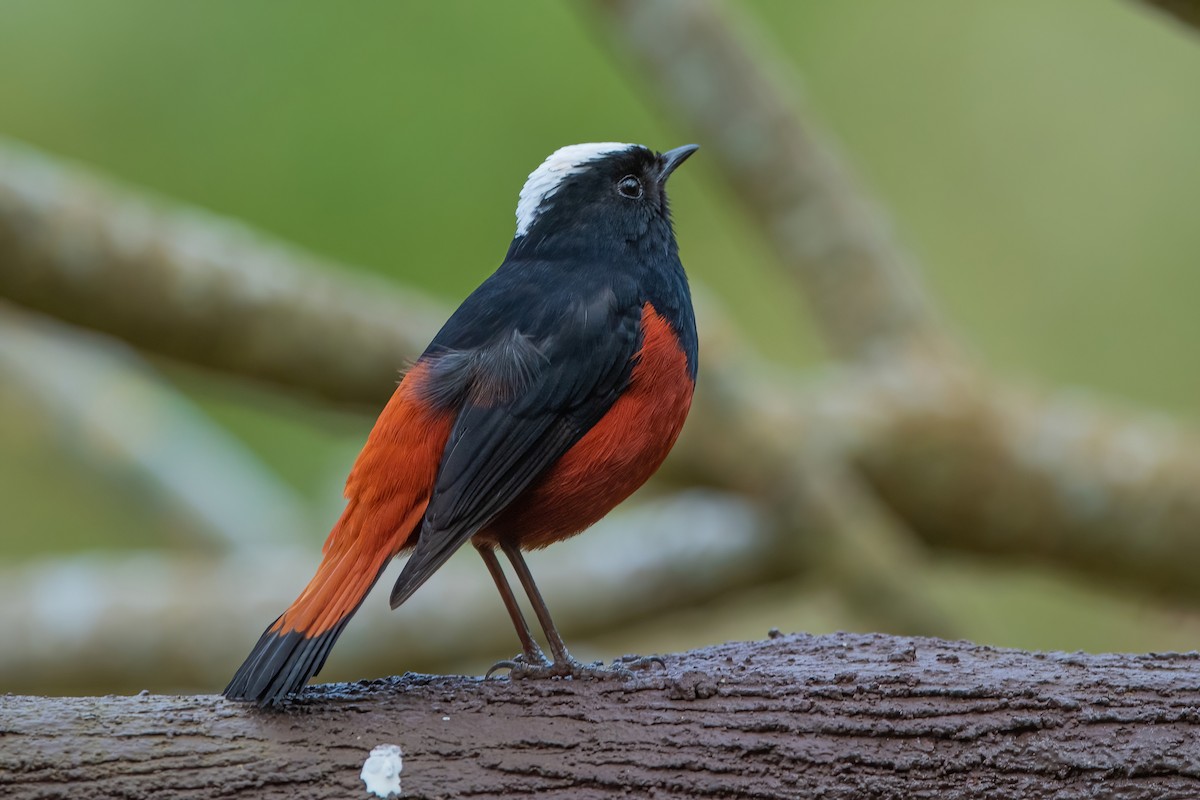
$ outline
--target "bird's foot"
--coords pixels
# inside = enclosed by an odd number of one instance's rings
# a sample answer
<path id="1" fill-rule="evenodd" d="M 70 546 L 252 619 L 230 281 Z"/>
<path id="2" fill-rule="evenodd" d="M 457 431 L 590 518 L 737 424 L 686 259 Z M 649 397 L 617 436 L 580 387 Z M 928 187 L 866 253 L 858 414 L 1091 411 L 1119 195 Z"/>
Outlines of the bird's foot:
<path id="1" fill-rule="evenodd" d="M 493 665 L 486 674 L 485 678 L 500 670 L 507 670 L 509 678 L 513 680 L 540 680 L 554 678 L 574 677 L 577 670 L 585 670 L 589 668 L 571 659 L 567 661 L 553 662 L 545 660 L 539 662 L 533 662 L 520 655 L 511 660 L 501 661 Z M 595 666 L 600 666 L 598 661 Z"/>
<path id="2" fill-rule="evenodd" d="M 557 678 L 569 678 L 573 680 L 622 681 L 633 679 L 635 671 L 647 669 L 655 665 L 665 669 L 665 662 L 659 657 L 624 656 L 615 660 L 610 666 L 598 661 L 585 664 L 569 657 L 552 663 L 531 664 L 519 656 L 513 660 L 499 662 L 488 671 L 487 678 L 498 669 L 507 669 L 510 680 L 543 680 Z"/>

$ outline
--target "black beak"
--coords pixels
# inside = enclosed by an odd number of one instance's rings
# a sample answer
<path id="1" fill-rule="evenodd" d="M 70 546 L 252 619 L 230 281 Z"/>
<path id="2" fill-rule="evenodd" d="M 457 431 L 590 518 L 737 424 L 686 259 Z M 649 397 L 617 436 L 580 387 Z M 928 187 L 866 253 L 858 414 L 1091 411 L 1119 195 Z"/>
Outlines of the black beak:
<path id="1" fill-rule="evenodd" d="M 674 170 L 686 160 L 690 156 L 699 149 L 699 145 L 693 144 L 688 144 L 662 153 L 660 158 L 662 165 L 658 178 L 660 183 L 664 183 Z"/>

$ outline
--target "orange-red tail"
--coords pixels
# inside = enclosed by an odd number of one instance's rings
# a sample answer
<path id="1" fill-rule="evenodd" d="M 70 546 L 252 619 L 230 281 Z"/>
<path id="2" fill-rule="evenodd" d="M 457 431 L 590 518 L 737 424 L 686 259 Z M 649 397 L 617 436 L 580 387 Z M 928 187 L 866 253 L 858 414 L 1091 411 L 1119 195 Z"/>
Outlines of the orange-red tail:
<path id="1" fill-rule="evenodd" d="M 452 416 L 429 407 L 418 390 L 425 376 L 420 364 L 411 370 L 380 416 L 346 483 L 347 507 L 325 543 L 323 559 L 313 579 L 290 607 L 265 631 L 224 692 L 226 697 L 270 705 L 299 690 L 320 670 L 335 641 L 393 556 L 413 542 L 425 511 L 443 449 L 454 421 Z"/>

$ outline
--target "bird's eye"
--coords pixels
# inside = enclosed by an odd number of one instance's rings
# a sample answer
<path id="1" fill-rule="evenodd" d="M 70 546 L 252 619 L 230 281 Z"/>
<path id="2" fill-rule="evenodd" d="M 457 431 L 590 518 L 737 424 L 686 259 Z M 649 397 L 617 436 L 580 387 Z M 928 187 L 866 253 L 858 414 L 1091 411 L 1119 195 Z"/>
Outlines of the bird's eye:
<path id="1" fill-rule="evenodd" d="M 642 197 L 643 193 L 643 189 L 641 181 L 636 177 L 632 175 L 627 175 L 618 181 L 616 185 L 617 191 L 624 197 L 631 199 L 638 199 Z"/>

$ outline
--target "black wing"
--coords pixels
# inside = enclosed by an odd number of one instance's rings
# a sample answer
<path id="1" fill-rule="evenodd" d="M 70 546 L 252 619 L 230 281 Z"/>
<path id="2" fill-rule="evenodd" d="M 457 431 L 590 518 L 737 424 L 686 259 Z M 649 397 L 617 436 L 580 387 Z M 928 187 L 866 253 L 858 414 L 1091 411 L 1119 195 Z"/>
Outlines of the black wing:
<path id="1" fill-rule="evenodd" d="M 575 444 L 607 412 L 627 385 L 641 341 L 641 305 L 635 294 L 602 287 L 586 296 L 556 296 L 551 304 L 543 293 L 541 307 L 513 314 L 513 323 L 502 327 L 489 345 L 472 348 L 468 355 L 436 342 L 430 357 L 435 360 L 434 375 L 444 363 L 456 375 L 442 374 L 441 385 L 450 386 L 462 406 L 445 449 L 416 548 L 398 579 L 391 595 L 392 608 L 399 606 L 457 550 Z M 520 330 L 521 323 L 536 330 Z"/>

